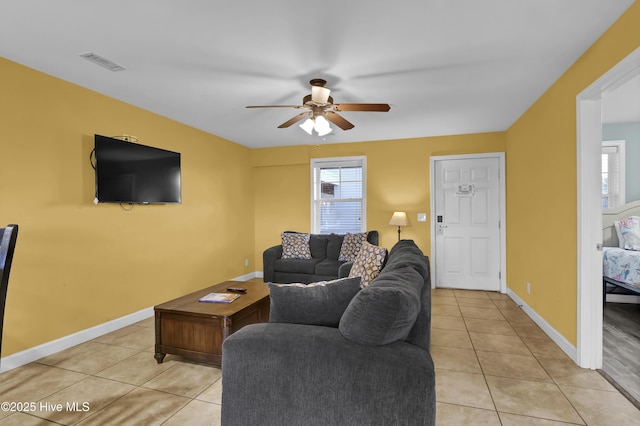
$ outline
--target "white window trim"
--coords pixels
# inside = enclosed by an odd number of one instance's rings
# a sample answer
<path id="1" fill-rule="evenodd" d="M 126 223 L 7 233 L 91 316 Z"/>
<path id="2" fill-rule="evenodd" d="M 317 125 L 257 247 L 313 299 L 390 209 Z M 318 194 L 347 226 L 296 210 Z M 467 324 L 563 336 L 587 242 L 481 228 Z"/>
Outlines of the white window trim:
<path id="1" fill-rule="evenodd" d="M 317 222 L 315 217 L 316 213 L 314 199 L 315 194 L 314 181 L 314 170 L 319 167 L 334 165 L 342 166 L 355 165 L 362 165 L 362 209 L 361 232 L 365 232 L 367 228 L 366 221 L 366 205 L 367 193 L 366 189 L 367 171 L 366 156 L 348 156 L 346 157 L 338 157 L 318 158 L 310 160 L 310 213 L 311 233 L 319 233 L 319 228 L 316 227 Z"/>
<path id="2" fill-rule="evenodd" d="M 602 141 L 602 148 L 609 147 L 613 147 L 617 148 L 618 155 L 620 160 L 619 167 L 619 188 L 618 195 L 620 199 L 618 205 L 613 207 L 614 208 L 618 207 L 622 205 L 626 204 L 626 166 L 625 168 L 626 160 L 626 140 L 614 140 L 610 141 Z"/>

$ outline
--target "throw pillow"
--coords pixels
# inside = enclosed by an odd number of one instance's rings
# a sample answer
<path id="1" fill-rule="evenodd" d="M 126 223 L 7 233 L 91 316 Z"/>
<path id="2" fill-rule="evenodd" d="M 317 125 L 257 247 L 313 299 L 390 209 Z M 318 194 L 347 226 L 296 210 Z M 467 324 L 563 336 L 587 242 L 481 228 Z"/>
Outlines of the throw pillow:
<path id="1" fill-rule="evenodd" d="M 384 265 L 387 255 L 387 251 L 385 248 L 377 246 L 365 241 L 349 273 L 349 277 L 361 276 L 361 285 L 363 288 L 369 285 L 372 280 L 378 276 Z"/>
<path id="2" fill-rule="evenodd" d="M 619 229 L 622 236 L 622 241 L 624 241 L 623 249 L 629 250 L 640 251 L 640 217 L 636 216 L 631 216 L 620 221 L 619 222 Z"/>
<path id="3" fill-rule="evenodd" d="M 311 259 L 311 254 L 309 242 L 310 236 L 309 234 L 299 233 L 281 233 L 283 250 L 282 259 Z"/>
<path id="4" fill-rule="evenodd" d="M 357 343 L 373 345 L 383 345 L 406 339 L 414 325 L 421 308 L 421 289 L 424 281 L 422 276 L 412 266 L 404 266 L 385 274 L 363 289 L 352 299 L 340 320 L 339 330 L 344 337 Z"/>
<path id="5" fill-rule="evenodd" d="M 348 261 L 353 262 L 356 258 L 359 253 L 363 243 L 367 241 L 367 232 L 363 233 L 355 233 L 357 234 L 348 233 L 345 235 L 342 244 L 340 254 L 337 260 L 344 261 Z"/>
<path id="6" fill-rule="evenodd" d="M 360 290 L 360 277 L 344 278 L 336 280 L 309 284 L 282 284 L 268 283 L 270 294 L 270 322 L 304 324 L 337 327 L 344 312 L 352 299 Z"/>

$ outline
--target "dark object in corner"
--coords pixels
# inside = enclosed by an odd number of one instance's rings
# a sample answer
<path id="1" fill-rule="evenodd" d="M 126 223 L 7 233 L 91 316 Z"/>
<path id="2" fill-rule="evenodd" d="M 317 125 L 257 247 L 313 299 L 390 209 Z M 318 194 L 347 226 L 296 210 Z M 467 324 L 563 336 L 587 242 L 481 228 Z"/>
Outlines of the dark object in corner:
<path id="1" fill-rule="evenodd" d="M 18 233 L 18 225 L 9 225 L 4 228 L 0 228 L 0 354 L 2 347 L 2 338 L 4 315 L 8 284 L 9 277 Z"/>

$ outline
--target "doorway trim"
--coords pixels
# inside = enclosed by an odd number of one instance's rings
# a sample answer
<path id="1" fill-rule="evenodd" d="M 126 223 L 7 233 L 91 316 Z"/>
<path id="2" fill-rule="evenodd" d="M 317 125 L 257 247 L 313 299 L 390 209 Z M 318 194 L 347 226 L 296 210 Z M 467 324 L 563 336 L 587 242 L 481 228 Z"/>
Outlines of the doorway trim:
<path id="1" fill-rule="evenodd" d="M 458 160 L 489 158 L 497 158 L 499 163 L 499 218 L 500 222 L 499 233 L 500 254 L 499 257 L 500 276 L 499 277 L 501 293 L 506 293 L 507 289 L 506 280 L 506 231 L 507 227 L 506 222 L 506 185 L 505 156 L 505 152 L 493 152 L 491 153 L 467 154 L 456 155 L 436 156 L 430 156 L 430 215 L 431 219 L 430 230 L 431 235 L 430 240 L 431 266 L 432 288 L 436 288 L 435 269 L 436 260 L 435 255 L 436 250 L 435 243 L 436 228 L 435 213 L 435 161 Z"/>
<path id="2" fill-rule="evenodd" d="M 583 368 L 598 369 L 602 368 L 602 354 L 603 350 L 602 331 L 603 324 L 602 259 L 602 215 L 600 183 L 601 166 L 600 161 L 602 137 L 602 95 L 622 85 L 640 73 L 640 47 L 639 47 L 581 92 L 576 99 L 577 135 L 577 314 L 577 340 L 576 363 Z"/>

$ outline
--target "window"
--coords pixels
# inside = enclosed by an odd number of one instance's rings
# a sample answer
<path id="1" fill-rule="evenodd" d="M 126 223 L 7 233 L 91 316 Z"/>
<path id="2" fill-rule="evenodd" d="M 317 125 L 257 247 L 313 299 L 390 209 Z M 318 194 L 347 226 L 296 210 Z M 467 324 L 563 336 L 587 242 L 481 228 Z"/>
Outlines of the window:
<path id="1" fill-rule="evenodd" d="M 366 205 L 365 201 L 366 157 L 342 157 L 338 158 L 311 159 L 311 220 L 313 233 L 338 233 L 343 234 L 349 232 L 354 233 L 366 231 Z"/>
<path id="2" fill-rule="evenodd" d="M 608 141 L 602 143 L 601 167 L 602 171 L 602 178 L 601 182 L 602 188 L 602 209 L 614 208 L 619 206 L 625 204 L 625 140 L 620 141 Z"/>

